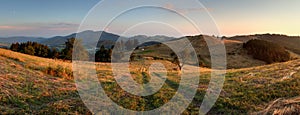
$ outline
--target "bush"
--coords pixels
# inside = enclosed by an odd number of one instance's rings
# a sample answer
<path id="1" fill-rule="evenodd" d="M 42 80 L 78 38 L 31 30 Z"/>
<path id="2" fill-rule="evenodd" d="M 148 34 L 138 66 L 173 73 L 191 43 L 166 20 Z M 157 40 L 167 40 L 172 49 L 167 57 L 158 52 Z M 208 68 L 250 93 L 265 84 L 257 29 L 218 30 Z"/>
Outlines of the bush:
<path id="1" fill-rule="evenodd" d="M 57 67 L 48 66 L 45 71 L 46 74 L 56 77 L 58 77 L 70 79 L 73 77 L 73 74 L 71 70 L 62 66 L 58 65 Z"/>
<path id="2" fill-rule="evenodd" d="M 262 40 L 254 39 L 253 40 L 249 40 L 246 44 L 245 42 L 243 46 L 248 52 L 248 54 L 253 56 L 253 58 L 261 60 L 266 62 L 270 64 L 270 63 L 279 62 L 284 62 L 290 60 L 290 56 L 289 52 L 286 51 L 285 48 L 277 44 L 270 42 Z"/>

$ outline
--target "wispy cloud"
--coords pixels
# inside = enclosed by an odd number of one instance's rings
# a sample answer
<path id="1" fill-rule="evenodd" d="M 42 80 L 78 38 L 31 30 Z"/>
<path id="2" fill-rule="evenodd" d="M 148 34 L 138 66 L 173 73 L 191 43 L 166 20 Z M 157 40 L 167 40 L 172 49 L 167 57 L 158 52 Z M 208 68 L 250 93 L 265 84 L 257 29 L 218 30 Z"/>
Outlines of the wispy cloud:
<path id="1" fill-rule="evenodd" d="M 74 33 L 77 29 L 79 25 L 75 23 L 58 22 L 56 23 L 28 23 L 9 25 L 0 25 L 0 35 L 3 36 L 35 36 L 50 37 L 56 35 L 63 35 L 71 33 Z"/>
<path id="2" fill-rule="evenodd" d="M 209 11 L 213 11 L 213 9 L 211 8 L 179 8 L 174 6 L 173 4 L 169 3 L 164 5 L 163 4 L 163 8 L 170 9 L 168 10 L 173 10 L 179 13 L 185 14 L 193 12 L 202 11 L 207 11 L 205 10 Z"/>
<path id="3" fill-rule="evenodd" d="M 43 28 L 47 30 L 56 31 L 65 31 L 76 30 L 78 28 L 79 24 L 71 23 L 62 22 L 58 23 L 54 23 L 48 24 L 40 28 Z"/>
<path id="4" fill-rule="evenodd" d="M 0 30 L 27 30 L 34 29 L 32 27 L 22 26 L 14 26 L 2 25 L 4 26 L 0 26 Z"/>
<path id="5" fill-rule="evenodd" d="M 73 30 L 75 29 L 80 25 L 72 23 L 58 22 L 60 23 L 40 23 L 28 24 L 12 25 L 3 25 L 1 26 L 0 24 L 0 30 L 16 30 L 14 31 L 23 30 L 42 30 L 40 29 L 45 30 L 60 31 Z"/>
<path id="6" fill-rule="evenodd" d="M 65 28 L 62 27 L 58 28 L 50 28 L 47 30 L 58 31 L 63 31 L 74 30 L 74 28 Z"/>
<path id="7" fill-rule="evenodd" d="M 59 23 L 55 23 L 45 24 L 43 25 L 50 28 L 53 27 L 77 27 L 80 25 L 78 24 L 72 23 L 60 22 Z"/>
<path id="8" fill-rule="evenodd" d="M 72 23 L 60 22 L 59 23 L 55 23 L 43 24 L 38 25 L 39 28 L 49 30 L 57 30 L 59 31 L 72 30 L 76 29 L 79 25 L 79 24 Z"/>

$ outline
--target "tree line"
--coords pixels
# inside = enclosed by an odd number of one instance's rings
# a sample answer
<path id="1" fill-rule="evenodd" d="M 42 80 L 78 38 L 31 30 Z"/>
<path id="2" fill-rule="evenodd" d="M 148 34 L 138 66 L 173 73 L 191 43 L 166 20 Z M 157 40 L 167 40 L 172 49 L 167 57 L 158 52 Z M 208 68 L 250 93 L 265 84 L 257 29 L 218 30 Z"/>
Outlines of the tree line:
<path id="1" fill-rule="evenodd" d="M 60 54 L 61 53 L 54 48 L 50 49 L 48 46 L 34 42 L 29 41 L 25 43 L 14 43 L 10 46 L 10 50 L 17 52 L 18 52 L 22 53 L 36 56 L 40 57 L 51 58 L 59 58 Z"/>
<path id="2" fill-rule="evenodd" d="M 35 56 L 47 58 L 58 59 L 68 60 L 72 60 L 73 48 L 75 45 L 76 47 L 76 53 L 78 53 L 79 54 L 74 54 L 75 56 L 73 57 L 90 57 L 95 56 L 95 60 L 91 60 L 90 58 L 86 59 L 87 60 L 99 62 L 109 62 L 111 61 L 112 53 L 113 46 L 110 48 L 105 48 L 104 45 L 101 45 L 100 49 L 95 52 L 97 53 L 93 54 L 89 54 L 87 50 L 81 45 L 81 41 L 79 40 L 75 40 L 75 38 L 69 38 L 65 43 L 65 48 L 64 48 L 61 50 L 59 50 L 55 48 L 51 48 L 46 45 L 41 44 L 36 42 L 32 42 L 30 41 L 23 43 L 12 43 L 9 49 L 13 51 L 22 53 Z M 117 57 L 119 56 L 114 56 Z"/>

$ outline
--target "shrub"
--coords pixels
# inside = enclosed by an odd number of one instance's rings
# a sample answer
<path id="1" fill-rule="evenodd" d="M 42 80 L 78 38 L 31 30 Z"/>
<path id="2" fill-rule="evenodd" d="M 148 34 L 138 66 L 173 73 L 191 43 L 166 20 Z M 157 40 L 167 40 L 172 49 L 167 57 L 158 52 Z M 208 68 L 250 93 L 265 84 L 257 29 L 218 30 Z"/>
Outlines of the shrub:
<path id="1" fill-rule="evenodd" d="M 254 39 L 253 40 L 249 40 L 246 44 L 245 42 L 243 46 L 248 52 L 248 54 L 253 56 L 253 58 L 258 59 L 270 64 L 270 63 L 279 62 L 284 62 L 290 60 L 290 56 L 289 52 L 286 51 L 285 48 L 277 44 L 270 42 L 262 40 Z"/>
<path id="2" fill-rule="evenodd" d="M 72 71 L 69 69 L 59 65 L 56 67 L 48 66 L 46 69 L 45 73 L 48 74 L 52 76 L 64 78 L 71 79 L 73 75 Z"/>

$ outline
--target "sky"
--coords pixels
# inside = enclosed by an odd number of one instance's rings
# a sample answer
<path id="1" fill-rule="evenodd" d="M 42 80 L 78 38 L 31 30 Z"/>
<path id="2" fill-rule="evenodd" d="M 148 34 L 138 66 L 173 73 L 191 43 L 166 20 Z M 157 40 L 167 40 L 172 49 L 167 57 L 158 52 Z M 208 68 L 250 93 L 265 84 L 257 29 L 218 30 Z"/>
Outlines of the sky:
<path id="1" fill-rule="evenodd" d="M 194 35 L 201 34 L 229 36 L 268 33 L 284 34 L 294 36 L 300 36 L 300 17 L 299 13 L 300 9 L 300 0 L 221 0 L 155 0 L 151 1 L 141 0 L 51 0 L 47 1 L 35 0 L 1 0 L 0 9 L 0 37 L 17 36 L 25 36 L 50 37 L 60 35 L 67 35 L 78 31 L 87 30 L 93 30 L 98 31 L 103 30 L 118 34 L 130 36 L 141 34 L 150 35 L 166 35 L 173 36 Z M 135 7 L 144 5 L 159 6 L 157 7 Z"/>

